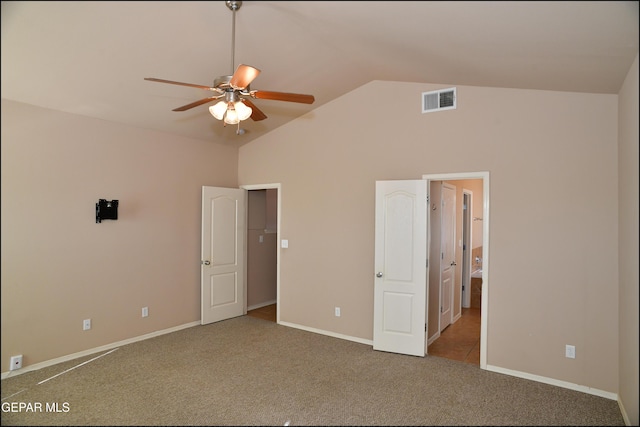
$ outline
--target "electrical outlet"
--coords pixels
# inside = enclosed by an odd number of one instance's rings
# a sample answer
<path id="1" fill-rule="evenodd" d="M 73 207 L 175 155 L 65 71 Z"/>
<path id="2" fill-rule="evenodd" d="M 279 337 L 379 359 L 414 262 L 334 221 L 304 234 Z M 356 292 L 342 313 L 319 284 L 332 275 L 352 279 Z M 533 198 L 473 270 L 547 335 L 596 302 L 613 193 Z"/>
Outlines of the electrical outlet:
<path id="1" fill-rule="evenodd" d="M 83 330 L 90 330 L 91 328 L 91 319 L 85 319 L 83 322 Z"/>
<path id="2" fill-rule="evenodd" d="M 21 355 L 15 355 L 17 356 L 12 356 L 10 360 L 11 365 L 10 366 L 10 370 L 16 370 L 22 368 L 22 360 L 23 356 Z"/>
<path id="3" fill-rule="evenodd" d="M 341 311 L 340 307 L 335 307 L 335 315 L 336 317 L 340 317 L 341 315 Z"/>
<path id="4" fill-rule="evenodd" d="M 566 345 L 565 354 L 566 357 L 569 358 L 575 359 L 576 355 L 576 351 L 575 346 L 571 345 Z"/>
<path id="5" fill-rule="evenodd" d="M 148 307 L 143 307 L 142 310 L 142 317 L 148 317 Z"/>

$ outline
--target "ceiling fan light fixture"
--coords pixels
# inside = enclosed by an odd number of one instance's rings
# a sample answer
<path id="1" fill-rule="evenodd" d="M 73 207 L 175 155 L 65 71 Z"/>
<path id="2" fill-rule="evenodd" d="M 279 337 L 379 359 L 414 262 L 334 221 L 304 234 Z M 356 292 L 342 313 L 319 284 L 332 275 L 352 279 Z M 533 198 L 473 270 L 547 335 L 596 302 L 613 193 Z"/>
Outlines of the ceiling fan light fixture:
<path id="1" fill-rule="evenodd" d="M 225 101 L 220 101 L 214 105 L 209 107 L 210 112 L 215 118 L 222 121 L 227 110 L 227 102 Z"/>
<path id="2" fill-rule="evenodd" d="M 241 101 L 231 101 L 223 100 L 225 101 L 220 101 L 214 105 L 209 107 L 209 111 L 213 117 L 219 120 L 223 120 L 225 124 L 237 124 L 241 121 L 249 119 L 253 112 L 252 108 L 246 105 Z"/>
<path id="3" fill-rule="evenodd" d="M 238 124 L 240 121 L 238 114 L 234 107 L 233 103 L 230 102 L 226 111 L 226 113 L 224 117 L 224 123 L 227 124 L 232 124 L 230 125 Z"/>
<path id="4" fill-rule="evenodd" d="M 238 117 L 240 121 L 245 120 L 246 120 L 251 116 L 253 111 L 252 108 L 246 105 L 241 101 L 239 101 L 234 103 L 234 108 L 237 113 Z"/>

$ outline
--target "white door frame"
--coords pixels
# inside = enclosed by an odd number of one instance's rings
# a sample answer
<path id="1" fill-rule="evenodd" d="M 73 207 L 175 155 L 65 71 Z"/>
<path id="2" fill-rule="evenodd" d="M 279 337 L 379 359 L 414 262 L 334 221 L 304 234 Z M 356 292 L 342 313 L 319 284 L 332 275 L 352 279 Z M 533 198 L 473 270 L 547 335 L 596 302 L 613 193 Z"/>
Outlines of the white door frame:
<path id="1" fill-rule="evenodd" d="M 462 293 L 462 307 L 466 308 L 470 308 L 470 298 L 471 290 L 470 285 L 471 263 L 471 252 L 472 234 L 473 230 L 472 226 L 473 210 L 473 191 L 463 188 L 463 202 L 464 204 L 466 199 L 468 202 L 466 212 L 463 209 L 463 218 L 462 222 L 463 226 L 463 248 L 462 285 L 464 289 Z"/>
<path id="2" fill-rule="evenodd" d="M 490 187 L 489 182 L 489 171 L 484 171 L 480 172 L 453 173 L 437 174 L 425 174 L 421 177 L 426 180 L 428 189 L 431 180 L 438 181 L 454 180 L 479 179 L 483 179 L 483 219 L 482 223 L 483 229 L 483 259 L 481 309 L 480 353 L 480 369 L 487 369 L 487 352 L 488 312 L 489 274 L 489 210 L 489 191 Z M 430 236 L 429 234 L 427 247 L 430 248 Z"/>
<path id="3" fill-rule="evenodd" d="M 276 267 L 276 323 L 280 324 L 280 312 L 281 308 L 280 299 L 280 284 L 281 246 L 280 242 L 281 212 L 281 183 L 272 183 L 270 184 L 263 184 L 241 185 L 239 188 L 247 190 L 256 190 L 277 189 L 277 232 L 276 241 L 278 242 L 277 246 Z M 245 300 L 246 298 L 246 292 L 245 294 Z M 246 265 L 246 258 L 245 263 Z"/>

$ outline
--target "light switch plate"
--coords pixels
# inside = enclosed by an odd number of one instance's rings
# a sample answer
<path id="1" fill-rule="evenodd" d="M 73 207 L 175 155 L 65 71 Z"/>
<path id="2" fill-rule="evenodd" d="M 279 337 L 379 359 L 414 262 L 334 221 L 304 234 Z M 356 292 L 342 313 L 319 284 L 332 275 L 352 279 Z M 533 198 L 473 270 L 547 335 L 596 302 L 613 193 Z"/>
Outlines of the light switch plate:
<path id="1" fill-rule="evenodd" d="M 565 354 L 566 357 L 569 358 L 575 359 L 576 355 L 576 351 L 575 346 L 571 345 L 566 345 Z"/>
<path id="2" fill-rule="evenodd" d="M 281 242 L 281 247 L 284 248 L 288 248 L 288 241 L 287 239 L 283 239 Z"/>

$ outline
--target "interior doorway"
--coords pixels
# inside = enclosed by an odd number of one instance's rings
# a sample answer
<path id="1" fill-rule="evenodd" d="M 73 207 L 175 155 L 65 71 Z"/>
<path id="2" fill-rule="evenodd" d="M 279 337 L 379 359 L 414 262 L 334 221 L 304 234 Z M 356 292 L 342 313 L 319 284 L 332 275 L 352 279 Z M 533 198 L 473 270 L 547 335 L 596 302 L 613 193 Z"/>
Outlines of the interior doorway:
<path id="1" fill-rule="evenodd" d="M 278 265 L 279 253 L 278 242 L 280 194 L 278 186 L 268 186 L 259 186 L 243 187 L 247 190 L 247 228 L 246 232 L 247 240 L 247 275 L 246 300 L 247 314 L 253 317 L 278 323 L 279 316 L 278 305 L 279 274 Z"/>
<path id="2" fill-rule="evenodd" d="M 471 172 L 445 174 L 423 175 L 423 179 L 428 181 L 427 188 L 432 188 L 431 183 L 439 181 L 450 182 L 458 187 L 458 206 L 459 218 L 456 222 L 456 245 L 459 249 L 457 274 L 459 278 L 454 283 L 454 302 L 452 324 L 442 330 L 438 326 L 428 325 L 427 354 L 445 357 L 463 361 L 464 353 L 471 351 L 473 345 L 477 343 L 475 361 L 470 363 L 479 364 L 482 369 L 486 369 L 487 333 L 487 301 L 489 289 L 488 277 L 489 263 L 489 172 Z M 440 239 L 441 231 L 439 227 L 434 228 L 431 222 L 428 227 L 429 231 L 428 280 L 429 305 L 428 310 L 428 322 L 438 322 L 438 315 L 431 311 L 439 312 L 438 304 L 432 301 L 439 301 L 439 283 L 431 269 L 439 270 L 440 255 L 438 245 L 433 245 L 433 239 Z M 474 272 L 479 276 L 482 284 L 477 307 L 466 307 L 464 301 L 471 292 L 470 275 Z M 439 197 L 436 191 L 435 198 L 430 194 L 429 207 L 429 215 L 436 213 Z M 481 266 L 477 269 L 471 256 L 472 250 L 481 252 Z M 468 226 L 468 245 L 464 234 L 465 222 Z M 465 200 L 469 202 L 466 217 L 463 209 Z M 470 331 L 476 335 L 476 342 L 470 341 Z M 463 282 L 468 286 L 464 296 L 462 290 Z M 457 352 L 455 357 L 446 357 Z M 469 250 L 464 251 L 466 243 Z M 467 263 L 466 270 L 464 259 Z"/>

